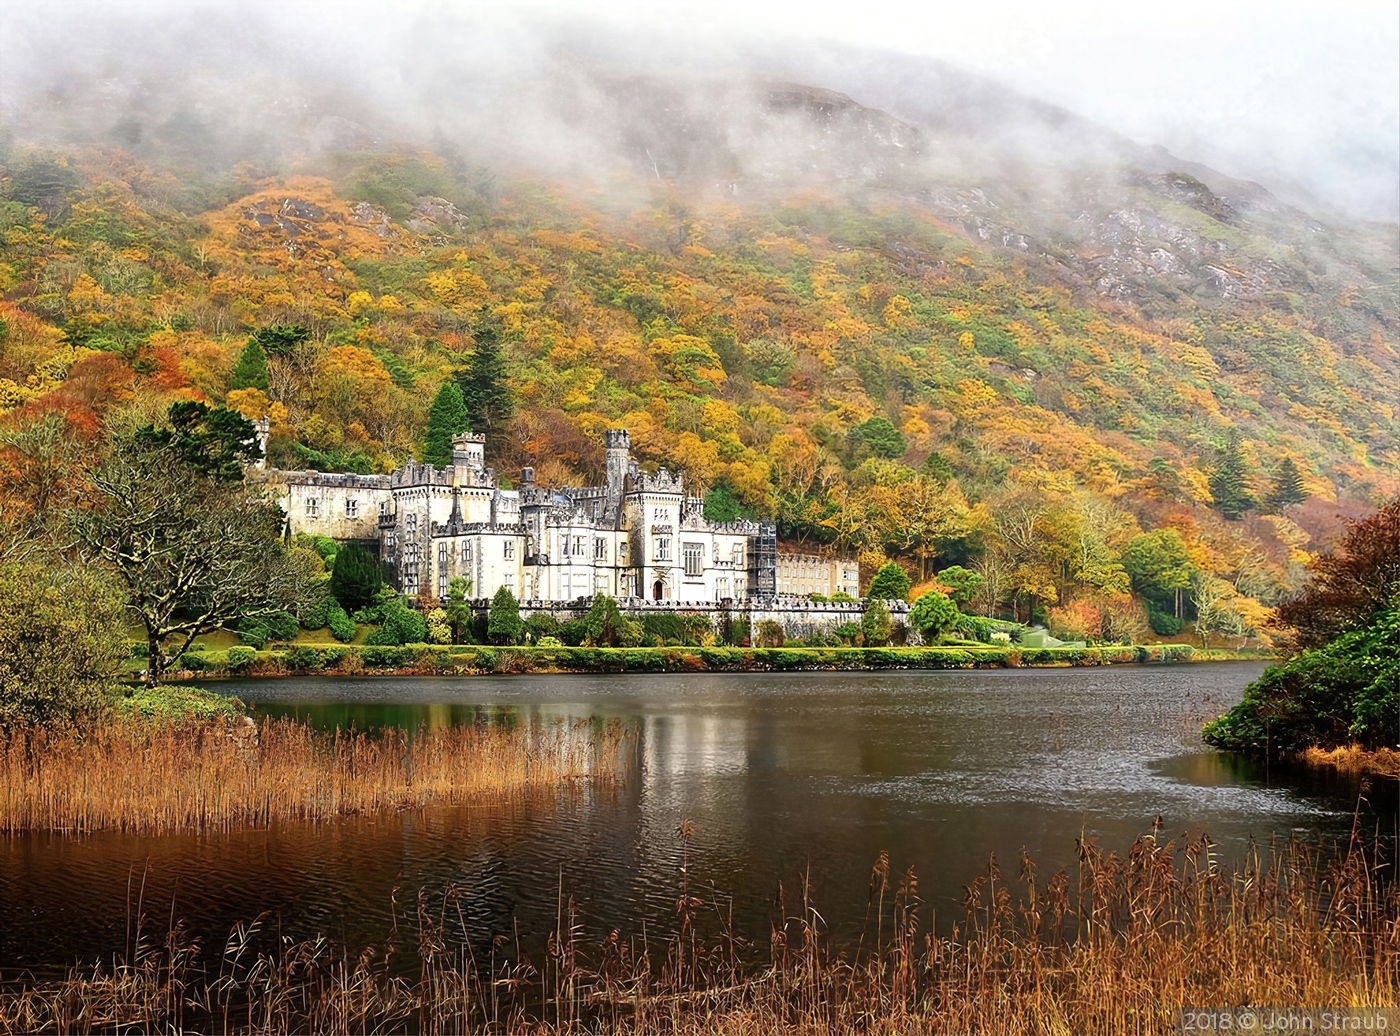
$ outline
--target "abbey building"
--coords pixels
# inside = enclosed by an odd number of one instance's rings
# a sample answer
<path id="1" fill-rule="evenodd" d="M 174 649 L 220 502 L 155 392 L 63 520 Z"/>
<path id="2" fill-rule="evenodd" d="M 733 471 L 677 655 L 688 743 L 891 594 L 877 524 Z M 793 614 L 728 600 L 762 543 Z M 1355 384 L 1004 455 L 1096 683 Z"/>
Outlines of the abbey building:
<path id="1" fill-rule="evenodd" d="M 292 531 L 377 542 L 379 555 L 390 567 L 401 593 L 418 598 L 445 599 L 453 578 L 469 578 L 472 598 L 490 597 L 503 585 L 523 601 L 574 602 L 601 594 L 632 600 L 699 606 L 732 602 L 736 607 L 839 592 L 859 597 L 858 567 L 854 561 L 777 553 L 776 529 L 771 523 L 743 520 L 719 524 L 704 519 L 701 498 L 686 495 L 682 477 L 664 469 L 649 475 L 631 457 L 627 431 L 606 431 L 606 484 L 579 488 L 547 488 L 535 485 L 532 468 L 523 469 L 518 488 L 504 490 L 484 460 L 484 435 L 455 435 L 451 464 L 442 469 L 412 462 L 388 476 L 266 471 L 264 478 L 277 488 Z"/>

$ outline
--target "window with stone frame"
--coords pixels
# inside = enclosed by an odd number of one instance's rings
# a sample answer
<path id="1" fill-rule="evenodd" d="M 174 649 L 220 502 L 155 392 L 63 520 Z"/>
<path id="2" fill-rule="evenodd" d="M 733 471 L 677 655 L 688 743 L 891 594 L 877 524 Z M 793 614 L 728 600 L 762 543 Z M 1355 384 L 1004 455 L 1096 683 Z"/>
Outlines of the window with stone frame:
<path id="1" fill-rule="evenodd" d="M 461 560 L 463 564 L 470 563 L 472 548 L 469 540 L 463 540 L 461 544 Z"/>
<path id="2" fill-rule="evenodd" d="M 735 544 L 732 548 L 732 564 L 736 567 L 743 567 L 744 547 L 740 544 Z"/>
<path id="3" fill-rule="evenodd" d="M 448 556 L 449 546 L 447 542 L 443 541 L 438 543 L 438 565 L 439 569 L 445 571 L 448 564 Z"/>
<path id="4" fill-rule="evenodd" d="M 658 536 L 655 540 L 655 560 L 660 561 L 670 561 L 670 538 L 667 536 Z"/>
<path id="5" fill-rule="evenodd" d="M 317 517 L 319 514 L 319 498 L 314 496 L 306 497 L 305 504 L 306 514 L 310 517 Z"/>
<path id="6" fill-rule="evenodd" d="M 688 543 L 683 543 L 684 572 L 687 577 L 700 577 L 703 573 L 703 545 L 699 543 Z"/>
<path id="7" fill-rule="evenodd" d="M 349 519 L 354 519 L 358 518 L 359 510 L 359 500 L 356 498 L 347 498 L 345 501 L 345 517 Z"/>
<path id="8" fill-rule="evenodd" d="M 448 577 L 446 569 L 443 568 L 438 571 L 438 586 L 437 595 L 440 600 L 446 600 L 448 592 Z"/>
<path id="9" fill-rule="evenodd" d="M 411 537 L 417 534 L 417 513 L 409 513 L 406 519 L 406 529 L 407 535 Z"/>
<path id="10" fill-rule="evenodd" d="M 593 555 L 594 559 L 599 561 L 606 560 L 606 540 L 601 537 L 594 538 L 594 550 Z"/>
<path id="11" fill-rule="evenodd" d="M 506 539 L 503 544 L 503 556 L 505 560 L 513 560 L 515 556 L 515 543 L 513 539 Z"/>

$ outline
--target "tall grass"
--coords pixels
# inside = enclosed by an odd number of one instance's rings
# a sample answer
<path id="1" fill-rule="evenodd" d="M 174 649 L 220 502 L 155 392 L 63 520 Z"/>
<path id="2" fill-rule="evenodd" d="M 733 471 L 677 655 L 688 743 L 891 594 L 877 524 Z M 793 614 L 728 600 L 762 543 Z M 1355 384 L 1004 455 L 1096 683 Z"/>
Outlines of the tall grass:
<path id="1" fill-rule="evenodd" d="M 597 732 L 588 726 L 522 727 L 475 726 L 419 731 L 411 735 L 392 729 L 373 734 L 318 731 L 308 724 L 284 717 L 255 726 L 251 721 L 166 723 L 129 719 L 69 729 L 15 728 L 0 734 L 0 833 L 53 832 L 204 830 L 296 820 L 323 820 L 352 813 L 453 803 L 585 778 L 607 781 L 618 779 L 625 761 L 626 739 L 618 725 Z"/>
<path id="2" fill-rule="evenodd" d="M 119 967 L 72 973 L 61 982 L 0 990 L 0 1028 L 25 1031 L 207 1030 L 253 1032 L 713 1033 L 822 1035 L 840 1033 L 1153 1034 L 1172 1032 L 1177 1006 L 1300 1005 L 1395 1006 L 1400 977 L 1395 884 L 1376 881 L 1376 858 L 1359 844 L 1335 855 L 1298 843 L 1249 854 L 1241 865 L 1226 872 L 1204 838 L 1179 848 L 1154 834 L 1139 839 L 1123 857 L 1082 843 L 1077 875 L 1058 874 L 1043 882 L 1027 858 L 1012 881 L 993 863 L 969 885 L 956 922 L 935 932 L 913 871 L 894 876 L 883 853 L 872 870 L 869 915 L 857 947 L 833 951 L 809 888 L 781 898 L 766 946 L 744 943 L 724 921 L 724 911 L 681 882 L 671 938 L 662 943 L 612 933 L 600 942 L 585 941 L 573 903 L 560 892 L 557 924 L 541 957 L 527 961 L 513 936 L 473 946 L 460 907 L 467 893 L 454 887 L 435 900 L 421 894 L 412 919 L 420 964 L 416 975 L 398 975 L 384 951 L 347 958 L 319 939 L 260 954 L 252 949 L 254 926 L 240 926 L 208 964 L 178 930 Z"/>

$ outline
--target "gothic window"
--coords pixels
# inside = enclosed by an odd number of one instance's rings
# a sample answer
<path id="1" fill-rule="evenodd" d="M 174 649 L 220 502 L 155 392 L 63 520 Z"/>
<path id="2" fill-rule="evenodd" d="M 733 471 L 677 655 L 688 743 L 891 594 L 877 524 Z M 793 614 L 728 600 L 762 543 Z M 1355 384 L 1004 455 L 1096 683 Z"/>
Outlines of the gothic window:
<path id="1" fill-rule="evenodd" d="M 445 542 L 440 542 L 438 546 L 438 565 L 441 570 L 445 571 L 448 564 L 448 544 Z"/>
<path id="2" fill-rule="evenodd" d="M 513 539 L 505 539 L 503 546 L 503 556 L 505 560 L 513 560 L 515 556 L 515 543 Z"/>
<path id="3" fill-rule="evenodd" d="M 471 544 L 469 540 L 464 540 L 461 544 L 461 560 L 464 565 L 470 562 L 471 558 Z"/>
<path id="4" fill-rule="evenodd" d="M 440 569 L 438 575 L 438 590 L 437 595 L 439 599 L 446 599 L 448 590 L 448 577 L 445 569 Z"/>
<path id="5" fill-rule="evenodd" d="M 407 520 L 406 532 L 409 537 L 415 536 L 417 531 L 417 513 L 411 513 L 407 516 Z"/>
<path id="6" fill-rule="evenodd" d="M 359 502 L 357 498 L 347 498 L 345 502 L 345 514 L 346 518 L 353 519 L 357 518 L 359 513 Z"/>
<path id="7" fill-rule="evenodd" d="M 305 502 L 306 514 L 310 517 L 317 517 L 319 514 L 319 499 L 316 497 L 308 497 Z"/>
<path id="8" fill-rule="evenodd" d="M 683 543 L 684 569 L 686 577 L 697 577 L 703 575 L 703 562 L 702 557 L 703 545 L 698 543 Z"/>
<path id="9" fill-rule="evenodd" d="M 670 538 L 666 536 L 658 536 L 655 541 L 655 560 L 660 561 L 670 561 Z"/>

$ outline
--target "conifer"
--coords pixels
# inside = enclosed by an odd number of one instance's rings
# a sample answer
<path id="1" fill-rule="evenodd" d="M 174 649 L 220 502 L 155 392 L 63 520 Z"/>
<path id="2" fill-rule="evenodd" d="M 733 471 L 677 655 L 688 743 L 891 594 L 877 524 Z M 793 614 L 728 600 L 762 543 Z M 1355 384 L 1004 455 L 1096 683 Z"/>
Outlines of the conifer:
<path id="1" fill-rule="evenodd" d="M 452 436 L 470 430 L 468 412 L 460 389 L 453 381 L 443 383 L 430 407 L 423 442 L 423 458 L 425 462 L 441 467 L 451 464 Z"/>
<path id="2" fill-rule="evenodd" d="M 513 645 L 519 640 L 523 627 L 523 623 L 519 615 L 519 604 L 511 590 L 503 584 L 494 595 L 488 614 L 488 636 L 492 643 L 499 645 Z"/>
<path id="3" fill-rule="evenodd" d="M 258 389 L 266 393 L 269 389 L 269 370 L 265 352 L 256 339 L 250 339 L 243 349 L 231 375 L 230 382 L 230 390 Z"/>
<path id="4" fill-rule="evenodd" d="M 1288 506 L 1304 502 L 1308 496 L 1300 471 L 1291 456 L 1286 456 L 1276 470 L 1273 488 L 1269 498 L 1270 508 L 1276 512 L 1280 512 Z"/>
<path id="5" fill-rule="evenodd" d="M 1259 503 L 1247 486 L 1248 466 L 1243 454 L 1240 436 L 1233 431 L 1224 443 L 1218 447 L 1218 461 L 1208 480 L 1208 484 L 1212 497 L 1212 506 L 1229 521 L 1238 521 L 1245 512 L 1258 507 Z"/>
<path id="6" fill-rule="evenodd" d="M 496 329 L 488 324 L 474 330 L 476 344 L 473 359 L 469 367 L 458 372 L 457 379 L 466 408 L 471 426 L 477 430 L 488 434 L 513 413 L 513 406 L 506 380 L 506 360 L 500 348 Z"/>

